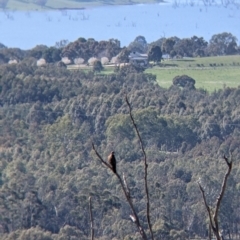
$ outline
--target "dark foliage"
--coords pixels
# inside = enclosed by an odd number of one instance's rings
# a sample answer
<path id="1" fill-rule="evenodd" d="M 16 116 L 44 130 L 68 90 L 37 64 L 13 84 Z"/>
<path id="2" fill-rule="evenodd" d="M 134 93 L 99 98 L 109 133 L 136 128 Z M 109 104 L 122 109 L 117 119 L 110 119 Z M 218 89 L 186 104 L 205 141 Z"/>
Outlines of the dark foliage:
<path id="1" fill-rule="evenodd" d="M 148 57 L 149 61 L 153 61 L 157 63 L 161 61 L 162 57 L 162 52 L 160 47 L 158 46 L 152 46 L 149 51 L 148 53 Z"/>
<path id="2" fill-rule="evenodd" d="M 224 32 L 222 33 L 213 35 L 209 42 L 209 45 L 208 50 L 211 55 L 229 55 L 236 54 L 237 52 L 237 38 L 233 35 L 230 33 Z"/>
<path id="3" fill-rule="evenodd" d="M 128 49 L 131 53 L 132 52 L 147 53 L 148 47 L 147 42 L 144 36 L 137 36 L 134 40 L 134 41 L 129 44 Z"/>
<path id="4" fill-rule="evenodd" d="M 72 60 L 79 57 L 83 58 L 86 62 L 92 57 L 98 57 L 96 58 L 106 57 L 110 59 L 118 54 L 121 50 L 119 41 L 115 39 L 111 39 L 108 41 L 96 41 L 93 39 L 89 39 L 87 40 L 80 38 L 78 40 L 74 42 L 67 45 L 62 51 L 62 56 L 67 57 Z"/>
<path id="5" fill-rule="evenodd" d="M 126 63 L 130 62 L 129 61 L 129 56 L 131 52 L 128 48 L 124 47 L 118 55 L 118 58 L 119 62 Z"/>
<path id="6" fill-rule="evenodd" d="M 149 193 L 151 204 L 150 210 L 153 233 L 156 239 L 174 239 L 205 238 L 208 227 L 206 213 L 196 181 L 201 177 L 209 205 L 215 202 L 225 170 L 221 157 L 232 151 L 235 160 L 240 158 L 240 127 L 240 88 L 224 88 L 210 94 L 203 90 L 194 88 L 195 80 L 181 77 L 168 89 L 161 88 L 156 82 L 156 77 L 151 74 L 145 74 L 142 68 L 130 65 L 118 68 L 114 74 L 106 75 L 80 71 L 71 71 L 53 64 L 48 64 L 42 69 L 28 63 L 30 59 L 41 56 L 47 48 L 41 46 L 31 53 L 14 49 L 0 50 L 3 57 L 9 58 L 15 56 L 22 61 L 14 65 L 1 64 L 0 70 L 0 238 L 5 240 L 16 239 L 90 239 L 90 223 L 88 209 L 88 198 L 92 197 L 92 210 L 95 228 L 95 239 L 138 239 L 135 227 L 129 218 L 130 210 L 126 204 L 112 171 L 102 168 L 92 151 L 92 140 L 96 145 L 99 151 L 106 160 L 109 153 L 114 150 L 117 162 L 117 171 L 119 175 L 125 174 L 132 196 L 132 200 L 136 206 L 141 222 L 146 222 L 144 211 L 145 207 L 145 195 L 143 187 L 143 177 L 142 154 L 139 148 L 139 143 L 131 123 L 129 111 L 123 96 L 128 95 L 133 115 L 141 135 L 148 159 Z M 239 180 L 239 162 L 235 161 L 232 172 L 221 207 L 219 216 L 221 229 L 239 238 Z M 97 45 L 94 40 L 79 39 L 77 45 L 87 43 L 93 47 Z"/>
<path id="7" fill-rule="evenodd" d="M 182 87 L 186 87 L 191 89 L 195 89 L 195 80 L 192 78 L 186 75 L 181 75 L 183 76 L 178 76 L 174 77 L 173 81 L 173 85 L 179 86 Z"/>
<path id="8" fill-rule="evenodd" d="M 104 69 L 102 65 L 101 61 L 97 60 L 95 62 L 94 60 L 93 67 L 93 71 L 96 72 L 100 72 Z"/>

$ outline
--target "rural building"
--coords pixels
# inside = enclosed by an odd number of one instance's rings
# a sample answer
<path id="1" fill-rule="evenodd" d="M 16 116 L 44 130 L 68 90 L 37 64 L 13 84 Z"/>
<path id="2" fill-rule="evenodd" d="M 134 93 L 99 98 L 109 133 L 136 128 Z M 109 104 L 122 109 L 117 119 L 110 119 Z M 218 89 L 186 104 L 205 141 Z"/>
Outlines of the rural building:
<path id="1" fill-rule="evenodd" d="M 131 52 L 129 56 L 129 63 L 135 64 L 143 66 L 147 66 L 148 64 L 148 54 L 143 54 L 136 52 Z"/>

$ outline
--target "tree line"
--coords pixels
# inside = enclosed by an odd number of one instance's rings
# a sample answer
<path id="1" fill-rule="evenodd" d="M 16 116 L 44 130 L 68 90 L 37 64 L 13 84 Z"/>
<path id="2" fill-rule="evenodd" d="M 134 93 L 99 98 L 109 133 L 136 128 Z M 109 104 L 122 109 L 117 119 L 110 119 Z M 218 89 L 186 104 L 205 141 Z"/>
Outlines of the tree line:
<path id="1" fill-rule="evenodd" d="M 30 64 L 36 64 L 36 60 L 43 59 L 48 63 L 53 63 L 62 62 L 65 64 L 88 64 L 91 59 L 100 60 L 105 64 L 110 62 L 115 63 L 124 62 L 124 63 L 129 61 L 128 57 L 130 52 L 148 53 L 150 61 L 160 61 L 163 54 L 167 54 L 171 58 L 175 57 L 179 58 L 186 57 L 200 57 L 209 56 L 228 55 L 239 54 L 240 51 L 237 43 L 238 41 L 236 37 L 230 33 L 226 32 L 214 34 L 208 42 L 202 37 L 194 36 L 190 38 L 185 38 L 181 39 L 177 37 L 162 38 L 150 43 L 147 42 L 144 36 L 138 36 L 126 47 L 120 47 L 120 41 L 116 39 L 111 39 L 107 41 L 97 41 L 92 38 L 86 39 L 81 37 L 75 41 L 70 43 L 66 40 L 58 41 L 55 46 L 49 47 L 43 45 L 39 45 L 29 50 L 22 50 L 18 48 L 8 48 L 2 44 L 0 44 L 0 64 L 24 61 Z"/>

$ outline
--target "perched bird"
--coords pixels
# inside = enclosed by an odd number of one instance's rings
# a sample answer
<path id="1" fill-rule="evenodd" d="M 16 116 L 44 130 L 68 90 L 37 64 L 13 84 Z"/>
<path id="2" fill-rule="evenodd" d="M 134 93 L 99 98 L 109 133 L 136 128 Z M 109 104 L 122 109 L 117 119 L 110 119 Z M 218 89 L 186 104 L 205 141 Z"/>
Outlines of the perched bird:
<path id="1" fill-rule="evenodd" d="M 108 161 L 111 167 L 113 172 L 116 173 L 116 160 L 114 154 L 114 152 L 110 152 L 112 153 L 108 156 Z"/>

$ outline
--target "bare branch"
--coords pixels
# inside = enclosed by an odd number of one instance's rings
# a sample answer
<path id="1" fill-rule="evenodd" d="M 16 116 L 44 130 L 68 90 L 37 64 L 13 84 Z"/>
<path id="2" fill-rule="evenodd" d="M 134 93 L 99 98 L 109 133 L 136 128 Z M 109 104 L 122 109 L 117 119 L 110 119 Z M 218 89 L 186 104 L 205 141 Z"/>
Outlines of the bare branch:
<path id="1" fill-rule="evenodd" d="M 210 225 L 213 230 L 214 231 L 215 231 L 215 227 L 212 220 L 211 210 L 208 204 L 207 203 L 204 189 L 203 188 L 200 183 L 199 181 L 198 183 L 199 187 L 202 193 L 202 195 L 204 202 L 205 206 L 207 210 L 210 222 Z"/>
<path id="2" fill-rule="evenodd" d="M 228 167 L 232 167 L 230 166 L 232 161 L 230 163 L 228 159 L 225 155 L 223 157 L 225 161 L 228 166 Z"/>
<path id="3" fill-rule="evenodd" d="M 123 172 L 123 182 L 127 193 L 130 199 L 130 191 L 128 186 L 126 180 L 125 174 Z"/>
<path id="4" fill-rule="evenodd" d="M 94 238 L 94 225 L 92 211 L 92 206 L 91 197 L 89 197 L 89 212 L 90 216 L 91 230 L 91 240 L 95 239 Z"/>
<path id="5" fill-rule="evenodd" d="M 227 181 L 232 169 L 232 154 L 231 157 L 231 161 L 224 155 L 223 157 L 228 167 L 227 171 L 226 172 L 222 183 L 221 190 L 219 196 L 216 201 L 215 211 L 214 212 L 212 216 L 211 211 L 211 210 L 207 203 L 205 195 L 204 190 L 200 183 L 198 183 L 201 191 L 205 206 L 207 210 L 209 217 L 211 227 L 217 239 L 217 240 L 221 240 L 222 239 L 220 235 L 219 229 L 218 216 L 219 211 L 221 202 L 223 198 L 226 188 Z"/>
<path id="6" fill-rule="evenodd" d="M 145 174 L 144 178 L 145 186 L 145 190 L 147 201 L 147 205 L 146 209 L 147 213 L 147 218 L 148 226 L 150 231 L 151 237 L 152 240 L 154 239 L 153 236 L 152 228 L 151 224 L 150 215 L 150 204 L 149 197 L 148 182 L 147 178 L 148 174 L 147 167 L 148 169 L 147 158 L 146 153 L 143 144 L 143 142 L 136 124 L 132 114 L 131 106 L 128 99 L 127 94 L 125 98 L 127 104 L 129 108 L 129 112 L 131 120 L 137 134 L 140 144 L 142 152 L 144 156 L 144 166 Z"/>
<path id="7" fill-rule="evenodd" d="M 209 240 L 212 240 L 212 228 L 210 222 L 209 225 L 209 233 L 208 234 Z"/>
<path id="8" fill-rule="evenodd" d="M 147 240 L 147 236 L 145 232 L 140 223 L 139 218 L 133 205 L 130 194 L 129 189 L 125 187 L 124 181 L 123 181 L 120 176 L 117 172 L 115 173 L 114 173 L 118 179 L 120 183 L 125 196 L 127 201 L 128 202 L 132 212 L 132 216 L 133 216 L 135 220 L 134 222 L 136 225 L 140 234 L 144 240 Z M 107 163 L 105 162 L 101 156 L 97 151 L 93 143 L 92 144 L 93 150 L 94 150 L 97 156 L 102 163 L 108 168 L 112 171 L 112 167 Z"/>
<path id="9" fill-rule="evenodd" d="M 223 198 L 226 187 L 227 180 L 230 174 L 232 167 L 232 160 L 230 163 L 228 159 L 224 154 L 224 160 L 225 160 L 228 167 L 227 172 L 226 172 L 222 183 L 221 190 L 221 191 L 218 198 L 217 199 L 215 211 L 213 217 L 215 223 L 216 229 L 217 232 L 219 230 L 218 223 L 218 213 L 222 199 Z"/>

